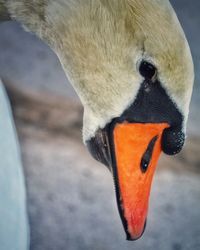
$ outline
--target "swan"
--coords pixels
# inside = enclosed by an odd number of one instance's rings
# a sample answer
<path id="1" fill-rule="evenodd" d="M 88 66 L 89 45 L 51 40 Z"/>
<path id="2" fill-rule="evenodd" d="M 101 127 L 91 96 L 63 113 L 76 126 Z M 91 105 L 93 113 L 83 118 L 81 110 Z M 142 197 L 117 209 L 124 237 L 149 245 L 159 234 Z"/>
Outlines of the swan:
<path id="1" fill-rule="evenodd" d="M 172 6 L 168 0 L 48 0 L 36 0 L 32 1 L 20 0 L 0 0 L 0 12 L 3 19 L 10 19 L 17 20 L 28 30 L 33 32 L 53 49 L 59 58 L 65 72 L 78 95 L 84 107 L 83 126 L 83 140 L 93 157 L 107 166 L 113 175 L 119 212 L 128 240 L 136 240 L 141 237 L 145 229 L 151 184 L 159 156 L 162 151 L 169 155 L 174 155 L 180 152 L 184 144 L 190 102 L 194 79 L 194 69 L 191 53 L 187 40 Z"/>
<path id="2" fill-rule="evenodd" d="M 24 179 L 19 151 L 18 143 L 14 124 L 8 99 L 1 80 L 0 81 L 0 126 L 0 195 L 0 199 L 1 203 L 0 208 L 0 241 L 2 250 L 9 250 L 13 249 L 18 250 L 27 250 L 29 245 L 29 228 L 27 216 L 26 199 Z"/>

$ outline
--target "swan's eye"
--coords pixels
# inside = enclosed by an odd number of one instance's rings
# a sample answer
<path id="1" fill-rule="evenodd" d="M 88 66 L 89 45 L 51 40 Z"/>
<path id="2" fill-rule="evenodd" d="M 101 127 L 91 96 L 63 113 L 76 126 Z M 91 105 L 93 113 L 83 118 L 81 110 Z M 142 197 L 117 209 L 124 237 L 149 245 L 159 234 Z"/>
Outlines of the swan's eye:
<path id="1" fill-rule="evenodd" d="M 150 63 L 146 61 L 142 61 L 140 65 L 139 70 L 140 73 L 144 78 L 148 80 L 152 80 L 155 79 L 157 72 L 157 70 L 155 66 Z"/>

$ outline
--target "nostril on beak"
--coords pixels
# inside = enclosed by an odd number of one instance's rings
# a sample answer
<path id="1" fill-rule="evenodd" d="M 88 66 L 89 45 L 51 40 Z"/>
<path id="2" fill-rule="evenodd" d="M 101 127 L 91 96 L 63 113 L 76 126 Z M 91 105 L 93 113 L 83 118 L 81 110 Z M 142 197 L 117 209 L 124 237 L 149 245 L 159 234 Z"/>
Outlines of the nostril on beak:
<path id="1" fill-rule="evenodd" d="M 170 128 L 165 129 L 163 133 L 162 140 L 162 149 L 165 154 L 170 155 L 174 155 L 179 153 L 182 149 L 184 145 L 185 141 L 185 134 L 181 131 L 181 127 L 180 129 L 170 127 Z"/>
<path id="2" fill-rule="evenodd" d="M 151 160 L 154 147 L 156 142 L 158 138 L 158 136 L 155 136 L 150 142 L 142 158 L 141 163 L 141 169 L 144 174 L 147 170 L 149 166 Z"/>

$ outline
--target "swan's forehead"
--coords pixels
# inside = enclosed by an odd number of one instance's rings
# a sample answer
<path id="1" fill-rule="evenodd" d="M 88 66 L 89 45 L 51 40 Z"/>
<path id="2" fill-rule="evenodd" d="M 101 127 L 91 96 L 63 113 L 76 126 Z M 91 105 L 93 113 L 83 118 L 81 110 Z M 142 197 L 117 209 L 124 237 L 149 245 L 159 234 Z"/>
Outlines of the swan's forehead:
<path id="1" fill-rule="evenodd" d="M 150 8 L 149 11 L 141 13 L 136 16 L 136 22 L 139 23 L 142 31 L 138 34 L 141 39 L 140 40 L 144 39 L 144 53 L 149 57 L 150 57 L 158 69 L 158 76 L 164 86 L 174 100 L 182 111 L 185 112 L 187 108 L 191 93 L 194 79 L 194 72 L 191 54 L 186 38 L 175 13 L 168 1 L 164 1 L 156 0 L 158 1 L 153 1 L 151 6 L 145 4 L 145 8 Z M 155 10 L 153 10 L 154 2 L 160 4 L 157 5 Z"/>

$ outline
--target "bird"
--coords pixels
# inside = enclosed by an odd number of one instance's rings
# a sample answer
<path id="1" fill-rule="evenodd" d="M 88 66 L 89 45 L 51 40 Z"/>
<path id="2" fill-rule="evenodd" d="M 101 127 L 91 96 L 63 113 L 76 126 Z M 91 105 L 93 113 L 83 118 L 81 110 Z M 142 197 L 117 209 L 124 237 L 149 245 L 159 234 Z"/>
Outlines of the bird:
<path id="1" fill-rule="evenodd" d="M 2 83 L 0 79 L 0 112 L 1 116 L 0 123 L 0 160 L 0 198 L 1 202 L 0 209 L 0 234 L 1 250 L 9 250 L 13 249 L 20 250 L 27 250 L 29 245 L 29 227 L 27 215 L 26 200 L 26 195 L 24 178 L 22 168 L 22 164 L 19 152 L 18 139 L 17 141 L 16 131 L 8 98 Z"/>
<path id="2" fill-rule="evenodd" d="M 190 49 L 184 32 L 173 8 L 168 0 L 40 0 L 29 1 L 21 0 L 0 0 L 0 20 L 15 20 L 19 22 L 29 31 L 34 33 L 52 48 L 57 55 L 67 76 L 78 95 L 84 107 L 83 124 L 83 141 L 91 154 L 96 160 L 107 166 L 114 178 L 117 204 L 122 223 L 128 240 L 137 240 L 143 235 L 146 225 L 151 185 L 157 162 L 161 152 L 170 155 L 174 155 L 180 152 L 184 145 L 186 134 L 186 127 L 194 79 L 194 67 Z"/>

